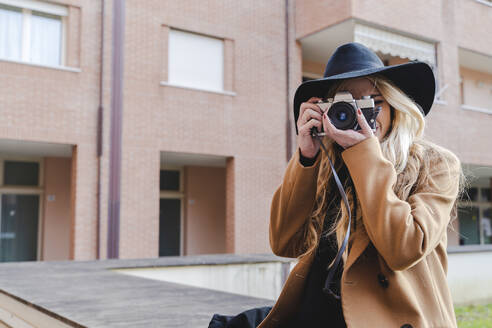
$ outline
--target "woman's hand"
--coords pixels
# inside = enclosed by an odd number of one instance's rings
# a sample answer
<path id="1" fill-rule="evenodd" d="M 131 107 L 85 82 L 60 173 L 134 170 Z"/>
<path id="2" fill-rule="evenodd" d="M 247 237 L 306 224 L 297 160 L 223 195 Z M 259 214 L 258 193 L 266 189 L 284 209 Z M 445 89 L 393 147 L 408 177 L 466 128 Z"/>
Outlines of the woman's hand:
<path id="1" fill-rule="evenodd" d="M 319 132 L 323 129 L 322 116 L 323 112 L 315 103 L 322 99 L 321 98 L 311 97 L 307 102 L 303 102 L 300 106 L 300 113 L 297 121 L 298 135 L 298 144 L 302 155 L 307 158 L 314 158 L 319 150 L 320 145 L 318 141 L 311 136 L 311 127 L 317 127 Z"/>
<path id="2" fill-rule="evenodd" d="M 351 129 L 345 130 L 340 130 L 335 127 L 327 116 L 327 113 L 325 112 L 322 117 L 323 123 L 323 127 L 326 135 L 332 139 L 345 149 L 346 149 L 370 137 L 374 136 L 373 131 L 367 122 L 365 117 L 360 109 L 357 109 L 357 120 L 362 130 L 356 131 Z"/>

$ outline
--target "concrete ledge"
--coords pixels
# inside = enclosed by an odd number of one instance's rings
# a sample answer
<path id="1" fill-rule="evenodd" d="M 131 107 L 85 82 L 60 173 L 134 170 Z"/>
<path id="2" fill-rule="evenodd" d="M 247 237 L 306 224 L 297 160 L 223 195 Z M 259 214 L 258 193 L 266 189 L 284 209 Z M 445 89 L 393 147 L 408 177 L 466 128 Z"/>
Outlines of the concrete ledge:
<path id="1" fill-rule="evenodd" d="M 106 260 L 96 261 L 77 261 L 74 263 L 86 263 L 92 266 L 103 267 L 106 269 L 119 269 L 142 268 L 162 267 L 181 266 L 213 265 L 236 264 L 259 263 L 275 262 L 290 263 L 297 259 L 281 257 L 269 253 L 264 254 L 209 254 L 199 255 L 177 256 L 170 256 L 157 258 L 143 259 Z"/>
<path id="2" fill-rule="evenodd" d="M 10 59 L 4 58 L 0 58 L 0 62 L 4 62 L 18 64 L 26 65 L 35 67 L 51 69 L 71 72 L 78 73 L 82 72 L 80 68 L 66 66 L 56 65 L 47 65 L 43 64 L 35 63 L 19 60 Z"/>
<path id="3" fill-rule="evenodd" d="M 231 254 L 215 254 L 151 259 L 47 262 L 24 262 L 0 264 L 0 293 L 9 296 L 25 306 L 22 311 L 13 311 L 5 298 L 0 299 L 0 306 L 4 316 L 13 313 L 18 320 L 29 322 L 28 307 L 69 326 L 105 328 L 126 326 L 133 327 L 206 327 L 214 314 L 234 315 L 251 308 L 272 305 L 296 259 L 278 257 L 272 254 L 235 255 Z M 481 250 L 472 253 L 469 246 L 466 252 L 451 253 L 448 257 L 448 280 L 455 305 L 483 303 L 492 301 L 492 263 L 489 253 Z M 255 294 L 263 297 L 240 296 L 237 290 L 232 290 L 235 294 L 211 289 L 209 284 L 224 283 L 237 289 L 239 283 L 260 289 L 267 284 L 271 294 Z M 189 286 L 193 279 L 203 284 L 202 278 L 206 283 L 201 287 Z M 151 275 L 168 275 L 161 282 Z M 135 275 L 122 274 L 114 270 L 140 273 Z M 228 283 L 220 274 L 230 274 Z M 35 326 L 39 328 L 56 326 L 48 324 Z M 251 289 L 244 292 L 250 295 L 255 291 Z"/>
<path id="4" fill-rule="evenodd" d="M 221 90 L 223 91 L 218 90 L 214 90 L 202 88 L 188 86 L 170 83 L 165 81 L 161 81 L 160 84 L 162 86 L 166 86 L 178 88 L 191 90 L 198 91 L 213 93 L 223 95 L 232 96 L 236 96 L 236 93 L 231 91 Z"/>
<path id="5" fill-rule="evenodd" d="M 492 252 L 492 245 L 464 245 L 462 246 L 449 246 L 447 250 L 448 254 L 461 253 L 469 253 L 474 252 L 472 253 L 479 252 Z"/>
<path id="6" fill-rule="evenodd" d="M 4 292 L 0 292 L 0 322 L 10 327 L 17 328 L 15 327 L 30 328 L 43 327 L 58 328 L 83 327 L 79 325 L 55 314 L 30 304 L 17 299 L 11 295 L 8 295 Z"/>
<path id="7" fill-rule="evenodd" d="M 273 262 L 288 265 L 292 259 L 279 258 L 271 254 L 241 255 L 218 254 L 213 255 L 174 257 L 151 259 L 123 260 L 4 263 L 0 264 L 0 293 L 13 296 L 17 300 L 34 309 L 43 309 L 45 314 L 50 313 L 73 324 L 73 326 L 102 328 L 119 327 L 206 327 L 214 314 L 233 315 L 255 307 L 270 306 L 275 302 L 267 299 L 240 295 L 186 285 L 120 274 L 111 270 L 121 268 L 148 268 L 168 266 L 172 268 L 199 265 L 223 265 L 229 263 L 264 263 Z M 21 311 L 17 318 L 28 322 L 27 314 Z M 52 325 L 38 325 L 37 328 L 56 327 Z M 6 308 L 5 301 L 0 301 L 0 308 Z"/>
<path id="8" fill-rule="evenodd" d="M 478 107 L 464 104 L 462 106 L 461 104 L 461 109 L 473 111 L 480 112 L 488 114 L 492 114 L 492 109 Z"/>

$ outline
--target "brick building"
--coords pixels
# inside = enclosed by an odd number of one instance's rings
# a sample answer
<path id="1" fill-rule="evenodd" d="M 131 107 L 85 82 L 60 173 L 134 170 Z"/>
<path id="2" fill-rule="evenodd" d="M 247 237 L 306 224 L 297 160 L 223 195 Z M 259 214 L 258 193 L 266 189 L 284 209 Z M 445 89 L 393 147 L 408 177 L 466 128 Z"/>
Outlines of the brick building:
<path id="1" fill-rule="evenodd" d="M 428 62 L 434 69 L 438 83 L 437 98 L 427 120 L 426 137 L 458 154 L 466 169 L 474 174 L 470 191 L 471 202 L 463 202 L 454 231 L 448 231 L 450 250 L 491 250 L 492 120 L 492 44 L 488 30 L 492 30 L 492 2 L 484 0 L 345 1 L 325 0 L 218 1 L 172 0 L 126 0 L 122 53 L 121 180 L 110 176 L 118 160 L 111 160 L 119 134 L 114 130 L 112 77 L 113 71 L 113 1 L 71 0 L 0 0 L 0 185 L 1 207 L 0 232 L 0 261 L 86 259 L 106 258 L 109 244 L 118 245 L 120 259 L 211 253 L 270 253 L 268 234 L 270 199 L 281 181 L 287 162 L 296 146 L 292 107 L 293 92 L 302 80 L 321 77 L 326 61 L 338 45 L 352 41 L 362 42 L 378 53 L 388 65 L 417 59 Z M 108 240 L 108 223 L 119 232 L 119 238 Z M 109 210 L 109 203 L 119 205 L 119 215 Z"/>

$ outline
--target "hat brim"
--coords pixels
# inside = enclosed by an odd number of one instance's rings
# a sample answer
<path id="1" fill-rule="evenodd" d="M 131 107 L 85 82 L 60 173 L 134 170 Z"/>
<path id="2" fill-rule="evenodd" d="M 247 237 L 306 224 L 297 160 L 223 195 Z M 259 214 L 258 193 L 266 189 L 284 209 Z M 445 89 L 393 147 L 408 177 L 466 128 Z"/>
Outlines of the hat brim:
<path id="1" fill-rule="evenodd" d="M 398 87 L 422 109 L 424 116 L 430 111 L 434 100 L 435 92 L 435 79 L 432 70 L 428 64 L 421 62 L 410 62 L 402 64 L 377 68 L 372 68 L 348 72 L 314 80 L 310 80 L 303 83 L 297 88 L 294 98 L 294 114 L 296 130 L 296 134 L 298 134 L 297 122 L 301 103 L 306 101 L 313 97 L 325 97 L 327 92 L 333 83 L 339 80 L 366 76 L 374 74 L 380 74 L 386 77 L 390 80 Z"/>

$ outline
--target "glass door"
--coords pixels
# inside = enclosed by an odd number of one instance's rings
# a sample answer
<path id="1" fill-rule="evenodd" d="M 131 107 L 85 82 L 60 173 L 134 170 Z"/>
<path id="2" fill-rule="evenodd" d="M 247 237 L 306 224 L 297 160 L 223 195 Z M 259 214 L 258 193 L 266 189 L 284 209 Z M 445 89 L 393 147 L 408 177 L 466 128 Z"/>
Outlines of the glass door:
<path id="1" fill-rule="evenodd" d="M 480 236 L 479 213 L 479 208 L 476 206 L 469 206 L 465 207 L 461 207 L 459 210 L 459 221 L 460 241 L 460 245 L 476 245 L 480 244 Z"/>
<path id="2" fill-rule="evenodd" d="M 37 259 L 37 254 L 39 215 L 39 195 L 9 194 L 1 194 L 0 240 L 0 262 L 19 261 L 32 261 Z"/>

